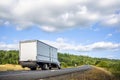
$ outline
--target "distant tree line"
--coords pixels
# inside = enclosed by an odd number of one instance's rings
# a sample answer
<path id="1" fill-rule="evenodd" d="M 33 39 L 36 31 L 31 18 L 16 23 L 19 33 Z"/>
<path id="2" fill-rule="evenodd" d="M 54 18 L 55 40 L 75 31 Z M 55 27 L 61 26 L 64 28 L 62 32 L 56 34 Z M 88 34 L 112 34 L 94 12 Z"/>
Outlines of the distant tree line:
<path id="1" fill-rule="evenodd" d="M 60 62 L 61 62 L 62 67 L 72 67 L 78 65 L 76 66 L 87 65 L 92 65 L 104 68 L 113 73 L 116 77 L 120 78 L 120 60 L 116 59 L 112 59 L 102 58 L 93 58 L 88 56 L 74 55 L 66 53 L 62 54 L 64 53 L 58 53 L 58 57 Z"/>
<path id="2" fill-rule="evenodd" d="M 0 64 L 18 64 L 19 55 L 18 57 L 19 54 L 19 51 L 15 50 L 6 51 L 4 50 L 0 50 Z"/>
<path id="3" fill-rule="evenodd" d="M 120 60 L 116 59 L 112 59 L 102 58 L 94 58 L 87 56 L 78 55 L 74 55 L 66 53 L 62 54 L 64 53 L 58 53 L 58 56 L 59 60 L 63 66 L 64 67 L 71 66 L 75 66 L 76 63 L 77 66 L 86 65 L 93 65 L 103 67 L 110 67 L 110 65 L 120 64 Z"/>

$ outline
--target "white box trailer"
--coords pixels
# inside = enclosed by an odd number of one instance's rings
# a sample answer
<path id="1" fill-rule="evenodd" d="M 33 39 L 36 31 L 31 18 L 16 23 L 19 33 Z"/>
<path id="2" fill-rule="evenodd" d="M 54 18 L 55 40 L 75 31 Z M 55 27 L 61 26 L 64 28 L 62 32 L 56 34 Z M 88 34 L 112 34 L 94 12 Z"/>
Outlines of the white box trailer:
<path id="1" fill-rule="evenodd" d="M 37 40 L 28 40 L 26 41 L 21 41 L 19 45 L 20 49 L 19 47 L 20 51 L 19 49 L 19 62 L 22 66 L 23 67 L 28 67 L 32 70 L 36 70 L 37 67 L 38 69 L 38 67 L 42 69 L 43 70 L 51 69 L 52 67 L 56 67 L 60 69 L 60 64 L 58 60 L 57 52 L 57 48 L 51 46 L 47 44 Z"/>

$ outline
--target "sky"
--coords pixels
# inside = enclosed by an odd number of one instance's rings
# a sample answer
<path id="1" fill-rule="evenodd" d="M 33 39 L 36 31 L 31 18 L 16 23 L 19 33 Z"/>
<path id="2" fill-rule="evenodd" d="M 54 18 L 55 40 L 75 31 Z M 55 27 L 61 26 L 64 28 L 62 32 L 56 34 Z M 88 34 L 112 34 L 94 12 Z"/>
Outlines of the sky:
<path id="1" fill-rule="evenodd" d="M 57 48 L 58 48 L 58 52 L 67 53 L 78 55 L 84 55 L 92 57 L 105 58 L 116 59 L 120 59 L 120 0 L 0 0 L 0 50 L 19 50 L 19 41 L 30 40 L 39 40 L 44 42 Z"/>

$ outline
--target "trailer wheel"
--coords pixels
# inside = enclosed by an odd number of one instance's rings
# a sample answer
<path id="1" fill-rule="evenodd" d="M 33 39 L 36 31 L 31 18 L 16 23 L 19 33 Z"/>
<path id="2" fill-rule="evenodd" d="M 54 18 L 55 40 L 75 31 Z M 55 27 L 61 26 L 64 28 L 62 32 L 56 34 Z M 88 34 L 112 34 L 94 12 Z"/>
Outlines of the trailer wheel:
<path id="1" fill-rule="evenodd" d="M 49 68 L 47 64 L 43 64 L 42 69 L 43 70 L 48 70 Z"/>
<path id="2" fill-rule="evenodd" d="M 36 67 L 31 67 L 33 68 L 29 68 L 32 70 L 36 70 Z"/>

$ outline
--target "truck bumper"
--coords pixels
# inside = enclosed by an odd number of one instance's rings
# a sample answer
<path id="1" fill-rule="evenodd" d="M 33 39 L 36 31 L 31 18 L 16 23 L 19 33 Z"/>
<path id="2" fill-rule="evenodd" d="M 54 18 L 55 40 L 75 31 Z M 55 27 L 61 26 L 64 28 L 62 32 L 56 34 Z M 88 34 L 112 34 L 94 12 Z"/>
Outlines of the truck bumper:
<path id="1" fill-rule="evenodd" d="M 27 68 L 37 67 L 37 65 L 36 61 L 21 61 L 19 62 L 22 67 L 29 67 Z"/>

